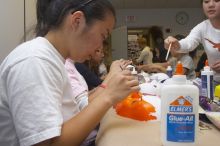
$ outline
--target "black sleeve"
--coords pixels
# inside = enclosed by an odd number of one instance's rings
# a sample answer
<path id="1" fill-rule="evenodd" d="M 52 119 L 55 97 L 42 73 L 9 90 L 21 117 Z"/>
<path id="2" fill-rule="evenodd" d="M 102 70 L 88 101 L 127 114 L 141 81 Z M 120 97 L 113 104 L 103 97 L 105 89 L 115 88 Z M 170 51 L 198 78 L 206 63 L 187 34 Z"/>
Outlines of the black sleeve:
<path id="1" fill-rule="evenodd" d="M 194 71 L 199 72 L 203 69 L 203 68 L 205 65 L 205 61 L 207 60 L 207 56 L 205 52 L 204 52 L 200 58 L 197 64 L 196 70 Z"/>
<path id="2" fill-rule="evenodd" d="M 98 86 L 102 83 L 102 81 L 95 73 L 90 70 L 88 66 L 87 66 L 83 63 L 75 63 L 75 66 L 78 71 L 84 78 L 88 86 L 89 90 L 90 90 Z"/>

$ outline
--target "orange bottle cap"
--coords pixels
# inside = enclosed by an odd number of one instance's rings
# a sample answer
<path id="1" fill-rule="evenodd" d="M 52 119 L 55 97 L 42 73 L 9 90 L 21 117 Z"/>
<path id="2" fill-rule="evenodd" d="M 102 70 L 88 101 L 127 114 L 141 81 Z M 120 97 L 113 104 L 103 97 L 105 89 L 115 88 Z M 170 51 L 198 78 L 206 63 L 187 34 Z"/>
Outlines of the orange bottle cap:
<path id="1" fill-rule="evenodd" d="M 209 66 L 208 61 L 207 59 L 205 62 L 205 66 Z"/>
<path id="2" fill-rule="evenodd" d="M 183 66 L 181 62 L 178 62 L 176 66 L 176 70 L 175 75 L 183 75 Z"/>

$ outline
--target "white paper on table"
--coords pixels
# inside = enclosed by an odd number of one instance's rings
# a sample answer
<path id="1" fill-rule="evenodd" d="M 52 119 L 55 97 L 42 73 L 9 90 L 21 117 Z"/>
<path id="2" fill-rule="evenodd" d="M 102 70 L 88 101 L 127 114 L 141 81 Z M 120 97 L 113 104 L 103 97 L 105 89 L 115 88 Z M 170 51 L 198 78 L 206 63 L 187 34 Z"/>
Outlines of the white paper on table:
<path id="1" fill-rule="evenodd" d="M 150 78 L 151 80 L 155 80 L 160 81 L 168 79 L 169 77 L 167 74 L 163 73 L 155 73 L 151 75 Z"/>
<path id="2" fill-rule="evenodd" d="M 153 115 L 157 117 L 157 119 L 155 120 L 150 120 L 153 121 L 160 121 L 161 115 L 161 99 L 157 96 L 142 96 L 142 99 L 146 101 L 147 102 L 151 103 L 155 108 L 156 112 L 155 113 L 151 113 L 151 115 Z"/>
<path id="3" fill-rule="evenodd" d="M 157 81 L 153 80 L 152 82 L 148 83 L 144 83 L 139 85 L 140 87 L 140 92 L 142 93 L 154 95 L 157 95 L 157 89 L 159 85 L 159 83 Z"/>

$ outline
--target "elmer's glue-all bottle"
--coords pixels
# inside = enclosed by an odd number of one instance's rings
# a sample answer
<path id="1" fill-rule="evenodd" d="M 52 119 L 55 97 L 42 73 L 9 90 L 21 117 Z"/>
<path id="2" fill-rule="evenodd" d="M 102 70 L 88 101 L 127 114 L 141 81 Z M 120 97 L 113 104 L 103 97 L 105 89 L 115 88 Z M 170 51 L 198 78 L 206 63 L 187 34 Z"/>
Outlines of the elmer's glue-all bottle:
<path id="1" fill-rule="evenodd" d="M 213 92 L 214 92 L 213 81 L 213 72 L 210 68 L 208 64 L 208 61 L 206 60 L 204 69 L 203 70 L 202 72 L 201 70 L 201 82 L 202 80 L 201 94 L 202 96 L 207 97 L 212 100 L 213 100 L 213 95 L 214 97 Z"/>
<path id="2" fill-rule="evenodd" d="M 172 76 L 172 70 L 171 66 L 168 66 L 166 70 L 166 72 L 170 79 Z"/>
<path id="3" fill-rule="evenodd" d="M 161 139 L 164 146 L 195 146 L 197 142 L 198 122 L 198 116 L 199 96 L 199 88 L 193 85 L 191 81 L 187 80 L 185 75 L 183 75 L 183 68 L 181 63 L 178 63 L 176 69 L 176 73 L 166 85 L 162 87 L 161 92 Z"/>

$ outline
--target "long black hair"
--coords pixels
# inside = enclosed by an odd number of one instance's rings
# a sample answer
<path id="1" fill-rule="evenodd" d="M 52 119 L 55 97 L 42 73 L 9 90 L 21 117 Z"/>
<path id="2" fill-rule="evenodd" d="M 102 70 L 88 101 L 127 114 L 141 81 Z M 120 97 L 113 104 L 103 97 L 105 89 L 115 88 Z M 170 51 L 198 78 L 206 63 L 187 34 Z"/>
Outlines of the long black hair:
<path id="1" fill-rule="evenodd" d="M 35 31 L 36 32 L 36 36 L 44 36 L 47 34 L 49 30 L 54 29 L 55 29 L 60 26 L 67 14 L 72 13 L 79 10 L 83 12 L 86 20 L 86 24 L 89 26 L 90 25 L 96 20 L 104 20 L 107 13 L 111 13 L 115 18 L 116 16 L 114 8 L 111 3 L 107 0 L 37 0 L 37 6 L 36 4 L 37 14 L 37 23 Z"/>

